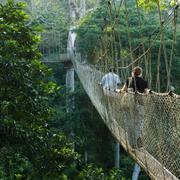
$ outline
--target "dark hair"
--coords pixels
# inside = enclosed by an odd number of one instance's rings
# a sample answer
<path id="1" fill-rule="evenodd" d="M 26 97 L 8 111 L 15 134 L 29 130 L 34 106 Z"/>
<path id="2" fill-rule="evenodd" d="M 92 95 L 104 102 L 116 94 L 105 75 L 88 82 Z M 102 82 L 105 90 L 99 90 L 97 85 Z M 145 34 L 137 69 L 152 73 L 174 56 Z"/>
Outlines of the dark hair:
<path id="1" fill-rule="evenodd" d="M 109 72 L 115 72 L 115 68 L 111 68 L 110 67 Z"/>

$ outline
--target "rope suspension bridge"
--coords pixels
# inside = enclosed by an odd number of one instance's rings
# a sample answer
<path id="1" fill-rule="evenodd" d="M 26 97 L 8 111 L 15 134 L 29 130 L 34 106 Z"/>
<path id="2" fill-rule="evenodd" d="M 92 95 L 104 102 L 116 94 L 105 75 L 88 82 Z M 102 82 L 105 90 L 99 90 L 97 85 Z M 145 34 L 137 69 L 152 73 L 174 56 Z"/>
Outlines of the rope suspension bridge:
<path id="1" fill-rule="evenodd" d="M 143 148 L 134 150 L 129 143 L 129 136 L 135 137 L 136 135 L 135 129 L 137 124 L 136 117 L 137 111 L 131 104 L 127 104 L 128 108 L 124 108 L 124 107 L 121 103 L 122 97 L 123 99 L 123 94 L 119 94 L 108 90 L 104 94 L 102 87 L 96 83 L 101 80 L 102 76 L 102 72 L 94 68 L 87 65 L 82 65 L 77 59 L 74 64 L 77 73 L 83 86 L 91 100 L 94 105 L 100 114 L 102 118 L 111 131 L 121 144 L 150 175 L 152 177 L 155 179 L 177 179 L 173 174 L 179 177 L 179 171 L 180 167 L 179 160 L 180 159 L 179 154 L 180 147 L 179 146 L 179 126 L 180 128 L 179 119 L 179 108 L 180 106 L 179 97 L 174 94 L 158 94 L 154 92 L 146 96 L 141 94 L 136 95 L 142 98 L 145 110 L 144 115 L 143 142 Z M 127 95 L 131 97 L 136 96 L 130 93 Z"/>
<path id="2" fill-rule="evenodd" d="M 41 50 L 44 52 L 44 62 L 68 62 L 71 60 L 81 82 L 88 95 L 107 126 L 115 137 L 126 150 L 135 160 L 153 179 L 176 180 L 180 178 L 180 96 L 170 91 L 172 62 L 174 57 L 176 38 L 178 10 L 179 5 L 177 5 L 170 10 L 164 21 L 162 19 L 161 13 L 159 13 L 160 21 L 160 25 L 145 39 L 142 33 L 138 36 L 143 39 L 136 47 L 134 47 L 130 31 L 130 24 L 127 5 L 126 1 L 121 0 L 118 7 L 113 4 L 114 1 L 107 1 L 107 7 L 109 14 L 109 21 L 106 27 L 101 30 L 104 35 L 100 44 L 99 53 L 95 60 L 94 64 L 88 62 L 87 58 L 78 52 L 78 45 L 76 48 L 76 34 L 72 28 L 69 32 L 67 54 L 63 52 L 60 46 L 56 45 L 57 49 L 53 51 L 47 48 L 42 44 Z M 138 92 L 119 93 L 103 88 L 99 83 L 104 75 L 110 67 L 114 67 L 124 82 L 128 77 L 133 67 L 138 64 L 145 68 L 145 76 L 149 83 L 151 88 L 155 87 L 155 91 L 152 91 L 148 94 L 142 94 Z M 116 32 L 116 28 L 119 24 L 119 20 L 123 12 L 126 21 L 127 33 L 127 42 L 124 46 L 128 53 L 123 58 L 122 51 L 122 44 L 120 35 Z M 136 130 L 139 126 L 138 117 L 139 112 L 137 108 L 139 102 L 135 99 L 140 99 L 143 106 L 142 148 L 134 148 L 132 144 L 136 144 L 137 136 Z M 166 40 L 164 35 L 165 29 L 171 29 L 173 31 L 172 35 L 171 48 L 169 58 L 167 53 L 165 44 Z M 163 56 L 167 78 L 167 86 L 161 88 L 161 75 L 160 67 Z M 153 58 L 151 52 L 153 50 L 158 53 L 156 62 L 157 70 L 155 79 L 152 73 Z M 138 27 L 142 30 L 142 20 L 140 14 L 140 9 L 136 0 L 138 20 Z M 159 41 L 158 50 L 153 45 Z M 57 32 L 53 31 L 51 36 L 56 37 Z M 105 33 L 108 27 L 111 27 L 109 32 Z M 47 47 L 51 47 L 51 42 L 56 42 L 52 40 Z M 158 4 L 158 12 L 160 12 L 160 4 Z M 165 90 L 165 93 L 160 93 L 161 90 Z M 104 18 L 105 24 L 108 18 Z M 127 100 L 124 102 L 125 95 Z M 170 28 L 170 24 L 174 27 Z"/>

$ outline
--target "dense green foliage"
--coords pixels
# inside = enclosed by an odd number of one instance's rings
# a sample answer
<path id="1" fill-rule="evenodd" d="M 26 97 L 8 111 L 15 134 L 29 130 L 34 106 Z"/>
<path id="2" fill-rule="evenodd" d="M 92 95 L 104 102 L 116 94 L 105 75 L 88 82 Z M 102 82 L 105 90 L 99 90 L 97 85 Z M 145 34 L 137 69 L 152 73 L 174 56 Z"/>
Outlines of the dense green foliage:
<path id="1" fill-rule="evenodd" d="M 23 10 L 25 5 L 21 3 L 15 4 L 10 0 L 6 5 L 0 7 L 0 37 L 1 41 L 0 52 L 0 73 L 1 71 L 0 82 L 1 85 L 0 90 L 0 111 L 1 116 L 0 133 L 0 148 L 1 156 L 0 154 L 1 179 L 26 179 L 34 177 L 36 179 L 42 179 L 50 176 L 54 179 L 59 177 L 66 169 L 68 165 L 68 169 L 77 157 L 73 151 L 71 145 L 62 134 L 55 131 L 49 126 L 49 121 L 53 114 L 53 110 L 51 106 L 51 102 L 57 94 L 59 87 L 53 82 L 47 81 L 48 77 L 52 71 L 39 61 L 40 55 L 38 48 L 39 37 L 37 34 L 36 27 L 28 26 L 28 17 Z"/>
<path id="2" fill-rule="evenodd" d="M 108 59 L 111 64 L 114 58 L 115 60 L 115 51 L 117 51 L 117 56 L 118 60 L 125 59 L 129 64 L 131 57 L 127 55 L 130 53 L 130 43 L 132 50 L 141 44 L 143 38 L 144 39 L 150 37 L 152 33 L 156 28 L 158 24 L 157 18 L 153 16 L 147 16 L 147 14 L 143 13 L 138 14 L 136 9 L 133 4 L 129 2 L 127 6 L 129 6 L 127 10 L 122 7 L 120 12 L 117 11 L 118 5 L 115 10 L 112 4 L 110 7 L 107 2 L 98 8 L 94 11 L 88 13 L 88 15 L 83 18 L 80 22 L 77 30 L 78 36 L 78 43 L 79 51 L 84 55 L 85 53 L 87 57 L 92 63 L 96 58 L 96 62 L 102 60 L 102 55 L 104 53 L 109 49 L 109 50 L 105 57 L 103 57 L 103 60 Z M 143 51 L 138 49 L 133 54 L 134 58 L 138 56 Z M 140 30 L 140 23 L 139 25 L 140 18 L 142 22 L 143 20 L 143 25 Z M 145 46 L 148 46 L 149 41 L 145 42 Z M 127 22 L 128 24 L 129 27 L 127 27 Z"/>

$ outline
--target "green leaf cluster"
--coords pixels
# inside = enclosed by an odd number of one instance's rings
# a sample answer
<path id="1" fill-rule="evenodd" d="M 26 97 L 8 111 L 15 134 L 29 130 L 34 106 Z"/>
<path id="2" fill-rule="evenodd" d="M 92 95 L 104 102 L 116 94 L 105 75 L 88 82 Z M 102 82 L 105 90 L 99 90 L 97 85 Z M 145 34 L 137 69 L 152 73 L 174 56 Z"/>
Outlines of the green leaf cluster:
<path id="1" fill-rule="evenodd" d="M 65 174 L 66 169 L 74 168 L 74 162 L 80 157 L 72 150 L 72 146 L 68 141 L 64 135 L 50 127 L 49 122 L 53 116 L 54 112 L 52 104 L 52 100 L 55 99 L 59 92 L 59 88 L 55 83 L 48 80 L 48 78 L 52 72 L 49 68 L 39 61 L 41 55 L 38 48 L 40 37 L 36 27 L 29 24 L 29 20 L 27 15 L 24 11 L 24 3 L 14 3 L 13 1 L 9 1 L 4 5 L 0 4 L 0 86 L 0 122 L 0 174 L 3 179 L 50 179 L 48 178 L 59 179 L 62 174 Z"/>

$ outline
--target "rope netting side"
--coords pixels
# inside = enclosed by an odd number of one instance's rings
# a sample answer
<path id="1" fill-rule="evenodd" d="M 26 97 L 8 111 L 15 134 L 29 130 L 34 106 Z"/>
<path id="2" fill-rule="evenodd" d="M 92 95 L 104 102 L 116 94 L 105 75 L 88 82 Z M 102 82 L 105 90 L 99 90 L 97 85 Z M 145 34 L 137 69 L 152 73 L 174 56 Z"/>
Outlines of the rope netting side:
<path id="1" fill-rule="evenodd" d="M 119 140 L 121 144 L 154 179 L 175 179 L 180 178 L 180 137 L 180 123 L 179 121 L 180 115 L 179 111 L 180 107 L 180 100 L 177 95 L 152 93 L 148 95 L 129 93 L 126 96 L 127 101 L 123 101 L 125 94 L 123 93 L 117 93 L 103 88 L 97 83 L 101 81 L 104 73 L 98 70 L 93 65 L 84 64 L 79 61 L 81 55 L 77 55 L 74 62 L 75 69 L 88 95 L 104 121 L 114 136 Z M 142 130 L 142 146 L 139 150 L 137 146 L 138 133 Z"/>
<path id="2" fill-rule="evenodd" d="M 167 94 L 168 95 L 160 95 L 155 93 L 147 96 L 143 98 L 145 110 L 144 122 L 143 135 L 143 144 L 145 149 L 164 166 L 179 178 L 180 176 L 180 171 L 179 173 L 180 165 L 180 125 L 179 118 L 180 120 L 180 115 L 179 111 L 180 107 L 180 100 Z"/>

